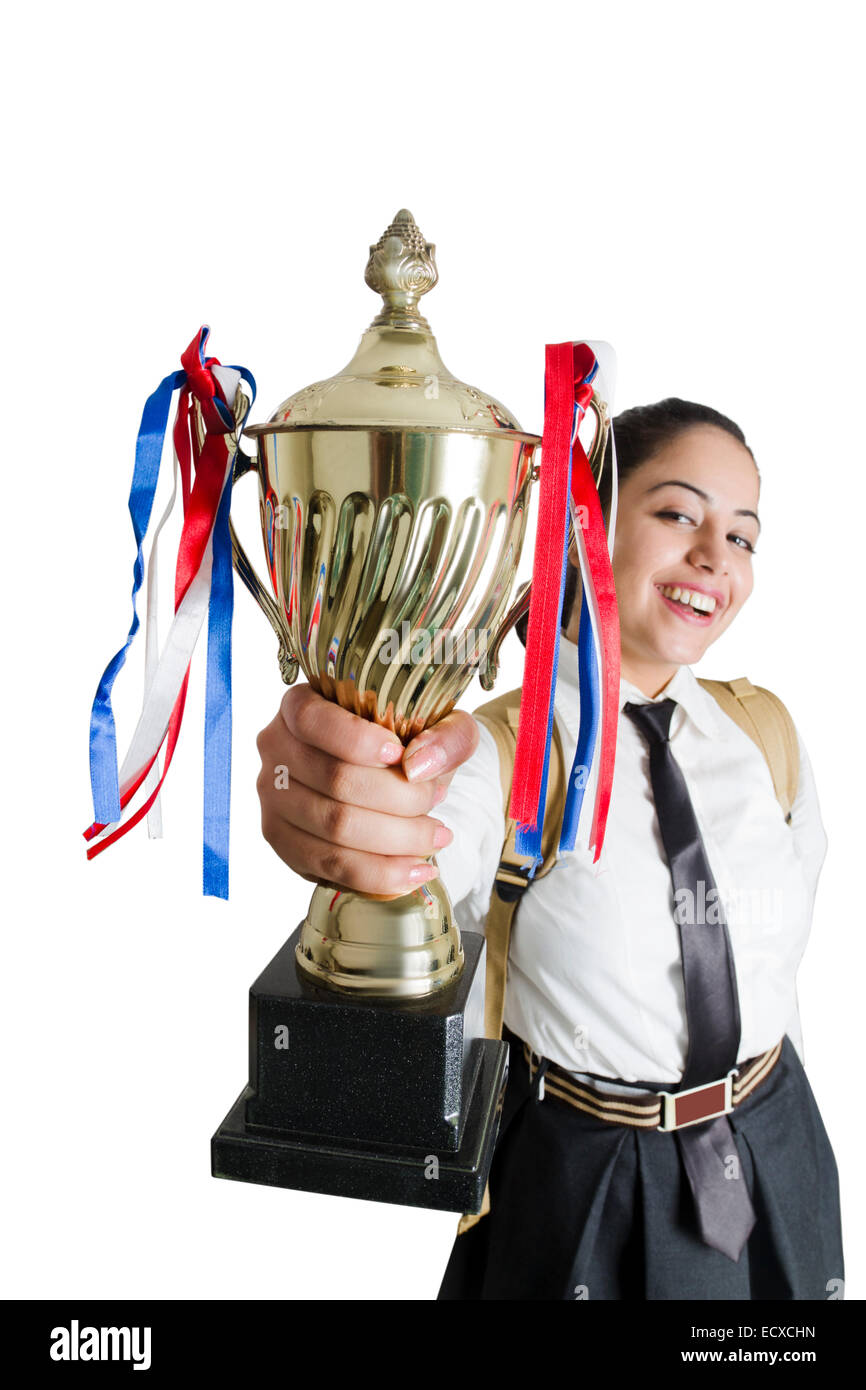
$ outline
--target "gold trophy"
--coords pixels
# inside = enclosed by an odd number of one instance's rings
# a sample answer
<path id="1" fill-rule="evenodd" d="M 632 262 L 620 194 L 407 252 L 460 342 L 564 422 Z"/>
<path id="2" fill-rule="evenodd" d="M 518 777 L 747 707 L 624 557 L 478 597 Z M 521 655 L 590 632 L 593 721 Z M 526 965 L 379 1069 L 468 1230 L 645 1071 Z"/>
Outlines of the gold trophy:
<path id="1" fill-rule="evenodd" d="M 529 583 L 509 606 L 527 521 L 539 437 L 525 433 L 502 403 L 451 376 L 418 302 L 437 282 L 434 251 L 404 208 L 370 250 L 364 280 L 384 301 L 344 371 L 288 397 L 267 422 L 244 431 L 257 442 L 257 460 L 236 468 L 235 478 L 256 470 L 269 589 L 261 582 L 233 532 L 235 568 L 275 629 L 283 680 L 291 685 L 300 671 L 322 696 L 394 732 L 405 743 L 451 711 L 477 672 L 486 690 L 494 685 L 500 641 L 529 606 Z M 476 933 L 460 934 L 444 884 L 438 879 L 390 901 L 331 886 L 316 886 L 306 918 L 251 989 L 251 1080 L 212 1141 L 214 1175 L 458 1211 L 479 1211 L 494 1146 L 508 1047 L 483 1037 L 484 942 Z"/>

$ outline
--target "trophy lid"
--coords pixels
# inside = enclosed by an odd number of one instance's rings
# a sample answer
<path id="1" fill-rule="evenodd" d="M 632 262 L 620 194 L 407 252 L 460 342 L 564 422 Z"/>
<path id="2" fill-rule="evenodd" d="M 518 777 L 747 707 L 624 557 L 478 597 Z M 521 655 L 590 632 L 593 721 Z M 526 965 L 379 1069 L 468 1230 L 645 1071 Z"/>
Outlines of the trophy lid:
<path id="1" fill-rule="evenodd" d="M 246 428 L 247 435 L 311 428 L 411 429 L 514 434 L 535 441 L 537 437 L 524 435 L 515 417 L 495 398 L 455 378 L 441 360 L 434 335 L 418 307 L 420 297 L 436 285 L 435 245 L 426 242 L 411 213 L 402 208 L 371 249 L 364 276 L 368 286 L 383 297 L 383 307 L 364 334 L 353 358 L 339 374 L 298 391 L 279 406 L 268 423 Z"/>

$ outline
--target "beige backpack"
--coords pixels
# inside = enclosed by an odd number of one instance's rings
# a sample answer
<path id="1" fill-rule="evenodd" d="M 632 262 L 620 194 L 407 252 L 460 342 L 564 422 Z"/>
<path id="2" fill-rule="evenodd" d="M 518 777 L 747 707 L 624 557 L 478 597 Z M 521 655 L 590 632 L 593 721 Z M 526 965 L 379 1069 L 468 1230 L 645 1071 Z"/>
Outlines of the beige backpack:
<path id="1" fill-rule="evenodd" d="M 508 816 L 522 689 L 517 688 L 481 705 L 474 716 L 487 727 L 495 739 L 499 755 L 504 812 L 507 829 L 486 922 L 487 963 L 486 974 L 485 1035 L 490 1038 L 501 1038 L 504 1008 L 508 953 L 514 915 L 521 897 L 531 883 L 547 874 L 556 864 L 562 816 L 565 804 L 567 772 L 556 719 L 551 744 L 546 803 L 541 849 L 543 860 L 530 881 L 531 858 L 515 851 L 517 823 Z M 777 798 L 789 823 L 799 779 L 799 748 L 795 726 L 787 709 L 775 695 L 742 677 L 728 682 L 700 679 L 699 684 L 715 698 L 724 712 L 757 744 L 769 766 Z M 457 1233 L 467 1230 L 489 1211 L 489 1194 L 486 1190 L 480 1214 L 462 1216 Z"/>

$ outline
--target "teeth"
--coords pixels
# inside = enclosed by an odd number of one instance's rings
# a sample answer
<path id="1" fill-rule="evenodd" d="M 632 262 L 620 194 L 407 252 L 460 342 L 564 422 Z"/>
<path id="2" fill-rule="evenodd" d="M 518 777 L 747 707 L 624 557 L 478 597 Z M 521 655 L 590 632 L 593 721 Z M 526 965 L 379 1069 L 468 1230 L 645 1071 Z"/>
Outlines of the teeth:
<path id="1" fill-rule="evenodd" d="M 659 586 L 663 595 L 671 599 L 692 607 L 696 611 L 712 615 L 717 605 L 717 601 L 713 597 L 699 592 L 695 592 L 676 586 Z"/>

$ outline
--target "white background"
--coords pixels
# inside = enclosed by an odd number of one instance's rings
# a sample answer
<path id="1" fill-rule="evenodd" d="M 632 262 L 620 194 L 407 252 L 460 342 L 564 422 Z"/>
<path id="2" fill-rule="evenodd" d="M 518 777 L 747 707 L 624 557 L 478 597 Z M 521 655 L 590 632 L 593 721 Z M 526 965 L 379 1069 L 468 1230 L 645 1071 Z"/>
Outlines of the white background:
<path id="1" fill-rule="evenodd" d="M 212 1180 L 208 1140 L 246 1080 L 247 988 L 305 911 L 310 887 L 287 871 L 260 838 L 255 735 L 276 710 L 282 691 L 270 628 L 237 586 L 231 902 L 200 897 L 202 650 L 198 652 L 184 732 L 164 799 L 166 839 L 150 843 L 143 828 L 88 866 L 80 833 L 90 820 L 86 727 L 97 678 L 129 628 L 132 539 L 125 506 L 141 404 L 203 322 L 212 324 L 211 351 L 256 372 L 260 420 L 287 394 L 344 366 L 377 306 L 362 277 L 368 246 L 403 205 L 437 247 L 441 283 L 424 304 L 449 368 L 506 402 L 527 429 L 542 430 L 544 343 L 589 336 L 609 340 L 618 351 L 618 408 L 674 394 L 716 405 L 743 425 L 764 476 L 756 590 L 746 609 L 698 670 L 705 675 L 750 677 L 787 701 L 813 759 L 830 846 L 799 984 L 807 1066 L 841 1168 L 849 1298 L 866 1289 L 862 1168 L 863 975 L 863 424 L 862 13 L 855 4 L 525 4 L 407 6 L 102 4 L 20 6 L 5 27 L 5 396 L 3 781 L 4 873 L 4 1293 L 14 1297 L 434 1299 L 457 1217 Z M 118 681 L 117 713 L 124 746 L 140 693 L 141 652 Z M 234 509 L 258 558 L 255 485 L 241 484 Z M 510 637 L 500 690 L 520 683 L 522 648 Z"/>

